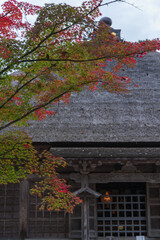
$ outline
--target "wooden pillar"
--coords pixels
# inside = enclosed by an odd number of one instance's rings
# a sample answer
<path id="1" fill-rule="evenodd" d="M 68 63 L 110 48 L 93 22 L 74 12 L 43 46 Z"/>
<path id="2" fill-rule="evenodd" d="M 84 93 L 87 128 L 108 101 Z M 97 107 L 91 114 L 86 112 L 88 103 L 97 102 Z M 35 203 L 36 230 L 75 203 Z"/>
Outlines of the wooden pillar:
<path id="1" fill-rule="evenodd" d="M 96 198 L 100 197 L 101 194 L 97 192 L 89 187 L 89 174 L 91 170 L 95 169 L 96 166 L 99 166 L 99 162 L 97 165 L 90 162 L 85 161 L 81 161 L 78 163 L 82 165 L 81 169 L 79 169 L 79 166 L 75 165 L 76 172 L 78 168 L 80 171 L 80 176 L 79 180 L 81 183 L 81 188 L 74 192 L 76 195 L 81 194 L 82 197 L 83 195 L 82 214 L 82 240 L 89 240 L 90 236 L 95 239 L 97 234 L 96 235 L 96 230 L 92 229 L 90 229 L 89 222 L 90 219 L 93 219 L 93 216 L 90 216 L 89 206 L 90 202 L 89 197 Z M 95 203 L 94 205 L 92 204 L 93 207 L 96 207 Z M 95 227 L 96 229 L 96 224 Z"/>
<path id="2" fill-rule="evenodd" d="M 151 237 L 155 238 L 158 237 L 159 239 L 160 235 L 160 210 L 159 212 L 160 206 L 160 184 L 152 183 L 147 183 L 147 208 L 148 232 L 148 236 Z"/>
<path id="3" fill-rule="evenodd" d="M 87 194 L 85 191 L 83 194 L 83 222 L 82 220 L 83 224 L 83 232 L 82 237 L 83 235 L 83 240 L 88 240 L 89 238 L 89 226 L 88 222 L 89 224 L 88 219 L 88 203 Z M 82 174 L 81 177 L 81 187 L 85 189 L 88 185 L 88 174 Z"/>
<path id="4" fill-rule="evenodd" d="M 83 237 L 83 240 L 88 240 L 89 238 L 88 234 L 89 235 L 88 217 L 88 205 L 87 198 L 86 194 L 84 194 L 83 203 L 83 235 L 82 233 Z"/>
<path id="5" fill-rule="evenodd" d="M 20 201 L 19 218 L 19 236 L 21 240 L 24 240 L 27 236 L 28 229 L 27 228 L 28 211 L 28 204 L 29 188 L 29 184 L 27 180 L 23 180 L 20 184 Z"/>

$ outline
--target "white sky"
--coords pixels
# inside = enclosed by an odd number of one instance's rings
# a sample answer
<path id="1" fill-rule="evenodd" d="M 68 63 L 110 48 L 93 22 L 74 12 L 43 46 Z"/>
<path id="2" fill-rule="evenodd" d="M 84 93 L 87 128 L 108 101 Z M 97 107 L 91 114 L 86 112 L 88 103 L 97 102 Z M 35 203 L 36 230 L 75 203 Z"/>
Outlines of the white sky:
<path id="1" fill-rule="evenodd" d="M 101 8 L 102 17 L 106 16 L 112 18 L 112 27 L 116 29 L 121 29 L 121 37 L 128 41 L 134 41 L 143 40 L 147 39 L 160 38 L 160 0 L 125 0 L 129 3 L 133 4 L 142 10 L 140 10 L 127 4 L 119 2 Z M 60 3 L 64 2 L 68 4 L 77 6 L 81 4 L 83 0 L 25 0 L 28 2 L 42 6 L 46 3 Z M 2 4 L 5 0 L 0 0 Z M 104 0 L 104 3 L 109 1 L 108 0 Z"/>

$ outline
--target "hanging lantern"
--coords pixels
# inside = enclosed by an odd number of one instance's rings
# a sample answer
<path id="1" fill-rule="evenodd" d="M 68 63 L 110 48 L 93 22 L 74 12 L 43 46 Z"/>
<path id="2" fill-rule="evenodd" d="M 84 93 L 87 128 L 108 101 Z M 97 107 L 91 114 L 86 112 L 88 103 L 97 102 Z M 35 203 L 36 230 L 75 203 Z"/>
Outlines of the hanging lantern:
<path id="1" fill-rule="evenodd" d="M 106 190 L 105 196 L 101 197 L 101 202 L 105 201 L 103 202 L 107 203 L 112 202 L 112 197 L 111 197 L 109 192 L 107 191 Z"/>

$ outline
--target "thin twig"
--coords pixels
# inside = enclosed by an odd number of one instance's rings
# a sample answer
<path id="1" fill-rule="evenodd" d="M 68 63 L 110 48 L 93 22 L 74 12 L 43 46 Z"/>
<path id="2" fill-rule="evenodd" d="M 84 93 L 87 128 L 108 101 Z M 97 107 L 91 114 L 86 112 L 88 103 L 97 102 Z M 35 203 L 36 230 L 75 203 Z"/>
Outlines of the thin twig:
<path id="1" fill-rule="evenodd" d="M 101 4 L 100 7 L 104 6 L 108 5 L 107 6 L 112 3 L 118 2 L 122 2 L 131 6 L 141 11 L 143 11 L 141 9 L 136 6 L 135 5 L 135 4 L 127 2 L 129 1 L 123 0 L 114 0 L 112 1 L 111 1 L 107 3 Z"/>

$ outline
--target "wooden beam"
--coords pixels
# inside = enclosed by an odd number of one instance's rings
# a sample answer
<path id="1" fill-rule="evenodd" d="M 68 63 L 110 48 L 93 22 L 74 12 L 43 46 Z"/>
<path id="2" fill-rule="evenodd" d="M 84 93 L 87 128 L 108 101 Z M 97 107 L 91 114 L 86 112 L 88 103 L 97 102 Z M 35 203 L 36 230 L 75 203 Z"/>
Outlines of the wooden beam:
<path id="1" fill-rule="evenodd" d="M 28 204 L 29 188 L 29 184 L 27 180 L 25 180 L 20 183 L 20 202 L 19 219 L 19 236 L 21 240 L 24 240 L 27 236 L 28 229 L 27 222 Z"/>
<path id="2" fill-rule="evenodd" d="M 99 182 L 97 183 L 115 182 L 142 182 L 159 183 L 160 181 L 160 173 L 118 173 L 114 172 L 116 173 L 111 173 L 107 174 L 103 173 L 97 174 L 98 173 L 93 173 L 89 175 L 89 182 L 92 183 Z"/>
<path id="3" fill-rule="evenodd" d="M 90 173 L 89 176 L 89 183 L 101 183 L 118 182 L 141 182 L 156 183 L 160 183 L 160 173 L 119 173 L 113 172 L 111 173 Z M 72 173 L 71 175 L 70 173 L 70 179 L 71 179 L 78 183 L 81 182 L 81 178 L 80 174 L 76 173 Z"/>
<path id="4" fill-rule="evenodd" d="M 160 152 L 160 148 L 156 147 L 157 148 L 122 148 L 116 147 L 118 148 L 102 147 L 97 148 L 95 147 L 88 148 L 86 147 L 78 147 L 80 148 L 73 147 L 70 148 L 50 148 L 51 153 L 58 157 L 58 156 L 66 158 L 78 158 L 76 159 L 85 158 L 120 158 L 118 159 L 123 158 L 144 158 L 144 157 L 149 159 L 158 158 L 159 160 Z"/>

